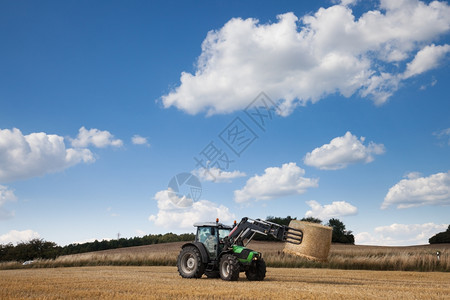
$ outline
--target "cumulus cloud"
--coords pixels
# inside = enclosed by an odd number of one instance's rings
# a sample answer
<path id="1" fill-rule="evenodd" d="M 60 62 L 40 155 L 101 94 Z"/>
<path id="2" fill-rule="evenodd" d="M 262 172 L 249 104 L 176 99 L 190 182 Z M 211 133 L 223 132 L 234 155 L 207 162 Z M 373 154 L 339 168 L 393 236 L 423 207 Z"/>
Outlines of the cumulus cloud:
<path id="1" fill-rule="evenodd" d="M 417 53 L 415 57 L 411 62 L 407 64 L 407 68 L 402 77 L 407 78 L 418 75 L 427 71 L 435 68 L 439 66 L 439 64 L 446 55 L 450 50 L 450 45 L 436 46 L 433 44 L 425 47 Z"/>
<path id="2" fill-rule="evenodd" d="M 373 232 L 362 232 L 355 235 L 355 243 L 358 244 L 372 245 L 389 246 L 404 246 L 415 245 L 428 244 L 428 239 L 435 234 L 446 230 L 449 224 L 436 224 L 432 223 L 418 224 L 399 224 L 395 223 L 390 225 L 376 227 Z"/>
<path id="3" fill-rule="evenodd" d="M 143 137 L 139 135 L 134 135 L 132 138 L 132 143 L 135 145 L 143 145 L 150 146 L 146 137 Z"/>
<path id="4" fill-rule="evenodd" d="M 3 208 L 3 205 L 7 203 L 8 202 L 13 202 L 17 200 L 17 198 L 12 190 L 11 190 L 6 186 L 0 185 L 0 220 L 8 219 L 9 218 L 13 216 L 13 213 Z"/>
<path id="5" fill-rule="evenodd" d="M 391 187 L 384 199 L 381 208 L 385 209 L 391 205 L 395 205 L 399 208 L 407 208 L 428 205 L 450 205 L 450 170 L 446 173 L 438 173 L 425 177 L 418 177 L 418 173 L 411 173 L 415 176 L 409 176 Z"/>
<path id="6" fill-rule="evenodd" d="M 306 217 L 314 217 L 323 220 L 339 217 L 352 215 L 356 215 L 358 211 L 356 207 L 347 202 L 343 201 L 337 201 L 330 204 L 322 205 L 315 200 L 311 200 L 306 202 L 311 208 L 311 210 L 308 210 L 305 214 Z"/>
<path id="7" fill-rule="evenodd" d="M 57 172 L 82 162 L 87 163 L 95 161 L 93 154 L 89 149 L 75 148 L 66 148 L 63 137 L 42 132 L 23 135 L 19 129 L 15 128 L 11 130 L 7 129 L 0 129 L 0 182 L 6 182 L 40 176 L 49 173 Z"/>
<path id="8" fill-rule="evenodd" d="M 246 173 L 236 170 L 235 170 L 231 172 L 224 171 L 218 168 L 214 167 L 206 169 L 207 168 L 200 168 L 193 171 L 192 170 L 192 174 L 193 174 L 203 181 L 210 181 L 218 183 L 223 182 L 231 182 L 233 179 L 246 176 Z"/>
<path id="9" fill-rule="evenodd" d="M 256 175 L 247 180 L 246 184 L 242 189 L 234 191 L 234 198 L 236 202 L 241 203 L 248 202 L 253 199 L 257 201 L 262 200 L 269 200 L 278 197 L 300 194 L 304 193 L 308 188 L 317 187 L 318 185 L 318 179 L 304 178 L 305 171 L 299 167 L 293 162 L 283 164 L 281 167 L 274 167 L 266 168 L 264 174 L 260 175 Z"/>
<path id="10" fill-rule="evenodd" d="M 359 138 L 351 134 L 351 132 L 346 132 L 345 136 L 333 138 L 330 143 L 314 149 L 312 152 L 307 153 L 304 159 L 304 164 L 324 170 L 335 170 L 344 168 L 353 163 L 368 163 L 374 160 L 374 154 L 379 155 L 385 153 L 385 148 L 383 144 L 377 144 L 371 141 L 366 147 L 364 144 L 365 138 L 363 137 Z"/>
<path id="11" fill-rule="evenodd" d="M 8 243 L 16 244 L 20 242 L 26 242 L 33 239 L 40 238 L 40 234 L 32 230 L 29 229 L 27 230 L 20 231 L 16 230 L 12 230 L 5 234 L 1 235 L 0 236 L 0 244 L 10 244 Z"/>
<path id="12" fill-rule="evenodd" d="M 181 72 L 180 85 L 161 98 L 165 108 L 173 106 L 192 114 L 204 111 L 208 114 L 227 113 L 245 108 L 252 99 L 263 90 L 274 99 L 278 100 L 282 115 L 288 115 L 296 106 L 316 102 L 328 95 L 337 93 L 347 97 L 356 94 L 373 99 L 378 104 L 384 103 L 398 88 L 401 81 L 439 66 L 448 49 L 448 45 L 435 45 L 431 43 L 450 31 L 450 6 L 445 2 L 434 1 L 428 4 L 417 0 L 389 1 L 382 0 L 378 8 L 368 11 L 357 18 L 349 6 L 358 2 L 353 0 L 342 0 L 339 4 L 317 10 L 314 14 L 299 17 L 290 12 L 277 16 L 277 21 L 263 24 L 256 19 L 232 18 L 221 29 L 209 31 L 202 45 L 202 51 L 197 61 L 195 73 Z"/>
<path id="13" fill-rule="evenodd" d="M 109 146 L 117 147 L 121 147 L 123 144 L 122 140 L 118 139 L 114 139 L 114 136 L 110 132 L 106 131 L 102 131 L 94 128 L 89 130 L 87 130 L 84 126 L 79 129 L 79 132 L 77 138 L 72 140 L 72 146 L 78 148 L 84 148 L 92 145 L 99 148 L 103 148 Z"/>
<path id="14" fill-rule="evenodd" d="M 202 200 L 194 202 L 189 207 L 181 207 L 174 204 L 173 195 L 169 195 L 169 190 L 164 190 L 156 193 L 153 199 L 157 201 L 158 209 L 158 213 L 155 215 L 150 215 L 149 218 L 155 225 L 166 228 L 185 229 L 192 229 L 195 222 L 207 221 L 210 220 L 211 222 L 218 218 L 222 221 L 226 222 L 234 219 L 235 215 L 231 213 L 229 209 L 223 205 L 219 205 L 213 202 L 206 200 Z"/>

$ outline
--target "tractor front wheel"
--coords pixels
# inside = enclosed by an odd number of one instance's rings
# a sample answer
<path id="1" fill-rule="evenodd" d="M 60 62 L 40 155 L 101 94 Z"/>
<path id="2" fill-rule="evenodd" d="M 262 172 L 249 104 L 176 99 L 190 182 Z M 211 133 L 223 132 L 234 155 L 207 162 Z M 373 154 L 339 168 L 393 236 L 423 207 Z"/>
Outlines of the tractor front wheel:
<path id="1" fill-rule="evenodd" d="M 261 257 L 261 259 L 254 261 L 254 265 L 253 265 L 245 272 L 246 276 L 249 281 L 261 281 L 265 278 L 266 270 L 266 266 L 265 262 Z"/>
<path id="2" fill-rule="evenodd" d="M 240 268 L 239 263 L 237 257 L 231 254 L 226 254 L 222 256 L 222 257 L 219 264 L 219 270 L 220 276 L 223 280 L 232 281 L 237 281 L 239 277 Z"/>
<path id="3" fill-rule="evenodd" d="M 202 263 L 200 251 L 194 246 L 187 246 L 182 249 L 178 257 L 177 261 L 177 265 L 179 273 L 183 278 L 201 278 L 205 270 L 206 265 Z"/>

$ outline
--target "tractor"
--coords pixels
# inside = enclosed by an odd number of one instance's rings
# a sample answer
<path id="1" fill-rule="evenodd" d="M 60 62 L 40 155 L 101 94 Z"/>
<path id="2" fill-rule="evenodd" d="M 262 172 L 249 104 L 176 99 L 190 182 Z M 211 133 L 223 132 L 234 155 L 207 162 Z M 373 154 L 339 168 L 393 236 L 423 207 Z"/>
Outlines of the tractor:
<path id="1" fill-rule="evenodd" d="M 261 253 L 250 249 L 246 247 L 256 234 L 269 235 L 280 241 L 298 244 L 302 243 L 303 233 L 301 230 L 263 220 L 244 217 L 237 225 L 235 221 L 233 226 L 223 225 L 217 218 L 215 222 L 209 222 L 195 223 L 194 225 L 197 229 L 195 241 L 183 245 L 177 260 L 177 266 L 179 274 L 184 278 L 201 278 L 204 274 L 209 278 L 220 278 L 229 281 L 234 281 L 238 280 L 240 272 L 244 272 L 248 280 L 253 281 L 261 281 L 265 278 L 266 272 L 266 265 Z"/>

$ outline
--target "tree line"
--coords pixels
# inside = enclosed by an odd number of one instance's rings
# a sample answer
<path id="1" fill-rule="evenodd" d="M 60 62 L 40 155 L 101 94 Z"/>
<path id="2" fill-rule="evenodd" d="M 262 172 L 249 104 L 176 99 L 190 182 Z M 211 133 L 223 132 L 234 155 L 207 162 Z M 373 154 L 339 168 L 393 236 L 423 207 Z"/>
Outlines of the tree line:
<path id="1" fill-rule="evenodd" d="M 53 242 L 42 240 L 44 239 L 34 239 L 27 242 L 21 242 L 14 246 L 12 243 L 4 245 L 0 244 L 0 262 L 11 261 L 27 261 L 37 259 L 54 259 L 60 256 L 127 247 L 147 245 L 163 243 L 187 241 L 191 241 L 195 239 L 195 235 L 191 233 L 181 234 L 168 233 L 164 234 L 146 235 L 142 237 L 125 238 L 121 238 L 113 240 L 106 240 L 83 243 L 76 243 L 67 245 L 62 247 Z M 332 227 L 332 243 L 339 243 L 354 244 L 354 236 L 339 219 L 331 218 L 325 225 Z M 446 231 L 438 233 L 429 239 L 429 244 L 450 243 L 450 224 Z M 290 216 L 284 218 L 280 217 L 268 216 L 265 220 L 275 223 L 288 226 L 290 221 L 298 219 Z M 274 237 L 260 235 L 256 235 L 254 240 L 271 241 L 275 241 Z M 303 221 L 322 224 L 322 220 L 311 217 L 299 219 Z"/>
<path id="2" fill-rule="evenodd" d="M 195 234 L 183 234 L 165 233 L 167 234 L 146 235 L 142 237 L 123 238 L 112 240 L 106 240 L 83 243 L 79 244 L 79 243 L 70 244 L 62 247 L 53 242 L 42 240 L 44 239 L 34 239 L 27 242 L 21 242 L 14 246 L 12 243 L 4 245 L 0 245 L 0 262 L 11 261 L 27 261 L 37 259 L 54 259 L 59 256 L 104 250 L 136 246 L 183 241 L 191 241 L 195 239 Z"/>

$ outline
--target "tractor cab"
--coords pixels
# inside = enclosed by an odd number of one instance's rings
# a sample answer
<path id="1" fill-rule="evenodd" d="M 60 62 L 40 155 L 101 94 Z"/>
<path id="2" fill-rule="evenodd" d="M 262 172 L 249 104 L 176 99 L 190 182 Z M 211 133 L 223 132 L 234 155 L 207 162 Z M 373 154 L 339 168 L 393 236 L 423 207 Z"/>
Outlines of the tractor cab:
<path id="1" fill-rule="evenodd" d="M 203 244 L 208 252 L 210 258 L 215 260 L 223 249 L 224 245 L 224 238 L 228 236 L 232 230 L 232 226 L 225 225 L 217 221 L 215 222 L 209 222 L 195 223 L 194 226 L 197 227 L 197 232 L 195 242 L 199 242 Z"/>

